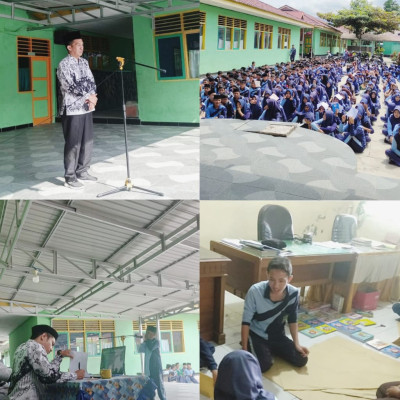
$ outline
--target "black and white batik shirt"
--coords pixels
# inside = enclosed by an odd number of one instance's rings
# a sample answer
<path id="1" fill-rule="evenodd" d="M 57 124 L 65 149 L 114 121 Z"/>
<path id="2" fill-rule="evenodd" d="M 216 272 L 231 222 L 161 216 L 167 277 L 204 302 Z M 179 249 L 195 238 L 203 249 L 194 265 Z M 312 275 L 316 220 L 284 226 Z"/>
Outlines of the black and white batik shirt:
<path id="1" fill-rule="evenodd" d="M 65 110 L 65 115 L 81 115 L 90 112 L 88 106 L 85 102 L 91 94 L 96 94 L 96 86 L 93 75 L 89 67 L 87 60 L 81 57 L 77 59 L 69 54 L 60 63 L 57 70 L 57 76 L 59 81 L 62 98 L 59 109 L 59 114 L 63 115 Z"/>
<path id="2" fill-rule="evenodd" d="M 71 372 L 65 373 L 60 372 L 60 365 L 63 357 L 57 356 L 49 363 L 46 352 L 43 346 L 34 340 L 30 340 L 20 345 L 15 351 L 9 390 L 9 400 L 41 400 L 45 391 L 45 384 L 68 381 L 77 379 L 77 375 Z"/>

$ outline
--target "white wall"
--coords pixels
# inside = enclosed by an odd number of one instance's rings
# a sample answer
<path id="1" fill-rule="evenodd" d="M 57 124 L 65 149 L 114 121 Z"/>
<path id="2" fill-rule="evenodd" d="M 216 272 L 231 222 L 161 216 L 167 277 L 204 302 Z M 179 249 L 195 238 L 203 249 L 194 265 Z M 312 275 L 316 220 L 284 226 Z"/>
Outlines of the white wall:
<path id="1" fill-rule="evenodd" d="M 267 204 L 278 204 L 287 208 L 293 217 L 294 233 L 301 236 L 316 227 L 316 235 L 313 240 L 320 241 L 330 240 L 333 222 L 336 215 L 341 213 L 359 216 L 360 206 L 365 210 L 363 221 L 360 218 L 360 224 L 357 235 L 377 240 L 384 240 L 389 232 L 400 232 L 400 202 L 370 202 L 348 201 L 200 201 L 200 245 L 208 249 L 210 240 L 219 240 L 223 238 L 257 239 L 257 218 L 260 208 Z M 385 213 L 390 216 L 384 218 Z"/>

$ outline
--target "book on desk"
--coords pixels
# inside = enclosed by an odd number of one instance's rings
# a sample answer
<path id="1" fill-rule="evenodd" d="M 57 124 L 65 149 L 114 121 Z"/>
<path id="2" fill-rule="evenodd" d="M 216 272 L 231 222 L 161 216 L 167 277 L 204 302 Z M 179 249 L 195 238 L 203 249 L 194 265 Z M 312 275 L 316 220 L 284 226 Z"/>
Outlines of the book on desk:
<path id="1" fill-rule="evenodd" d="M 253 240 L 235 239 L 222 239 L 222 243 L 223 243 L 236 248 L 246 250 L 256 251 L 260 257 L 266 257 L 285 256 L 291 254 L 291 252 L 275 248 L 264 244 L 258 241 Z"/>

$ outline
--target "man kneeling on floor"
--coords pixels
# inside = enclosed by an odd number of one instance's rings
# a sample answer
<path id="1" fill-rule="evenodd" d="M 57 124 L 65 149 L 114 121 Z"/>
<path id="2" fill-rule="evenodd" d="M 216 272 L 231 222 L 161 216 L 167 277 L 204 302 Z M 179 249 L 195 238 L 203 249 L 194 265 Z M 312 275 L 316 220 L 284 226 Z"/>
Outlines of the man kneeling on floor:
<path id="1" fill-rule="evenodd" d="M 12 373 L 10 379 L 9 396 L 9 400 L 39 400 L 43 398 L 46 390 L 46 384 L 71 380 L 83 379 L 86 370 L 81 369 L 74 372 L 60 372 L 60 365 L 63 357 L 72 357 L 70 350 L 58 350 L 54 359 L 50 363 L 46 355 L 52 352 L 53 347 L 58 336 L 57 331 L 48 325 L 37 325 L 32 327 L 32 332 L 31 339 L 19 346 L 15 351 L 12 368 Z"/>
<path id="2" fill-rule="evenodd" d="M 262 372 L 269 370 L 273 363 L 273 355 L 279 356 L 293 365 L 299 367 L 305 366 L 308 360 L 309 349 L 300 345 L 298 336 L 297 312 L 299 304 L 299 289 L 289 284 L 293 278 L 291 261 L 285 257 L 277 257 L 272 259 L 267 268 L 268 280 L 257 283 L 251 286 L 245 298 L 241 336 L 243 350 L 251 351 L 258 359 Z M 286 337 L 284 329 L 286 316 L 293 341 Z"/>

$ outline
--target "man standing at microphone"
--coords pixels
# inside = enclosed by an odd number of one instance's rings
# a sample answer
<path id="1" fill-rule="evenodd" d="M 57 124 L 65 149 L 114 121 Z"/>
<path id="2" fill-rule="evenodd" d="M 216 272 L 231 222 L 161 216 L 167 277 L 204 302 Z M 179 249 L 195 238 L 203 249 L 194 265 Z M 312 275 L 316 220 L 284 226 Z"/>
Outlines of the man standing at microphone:
<path id="1" fill-rule="evenodd" d="M 90 70 L 87 60 L 82 57 L 84 46 L 79 30 L 65 34 L 64 42 L 69 54 L 60 63 L 57 70 L 57 75 L 60 85 L 60 89 L 62 97 L 59 112 L 62 118 L 62 124 L 65 141 L 64 154 L 65 182 L 65 186 L 74 189 L 79 189 L 83 188 L 82 182 L 97 181 L 97 178 L 87 173 L 90 167 L 93 145 L 93 119 L 92 114 L 97 103 L 96 86 L 92 72 Z"/>

